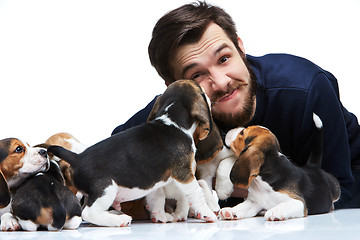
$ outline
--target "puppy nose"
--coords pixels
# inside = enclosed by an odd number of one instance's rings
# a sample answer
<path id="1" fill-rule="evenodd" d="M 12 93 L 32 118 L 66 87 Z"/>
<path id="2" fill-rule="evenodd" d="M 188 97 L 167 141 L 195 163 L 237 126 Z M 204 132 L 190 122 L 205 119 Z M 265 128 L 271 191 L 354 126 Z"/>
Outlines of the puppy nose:
<path id="1" fill-rule="evenodd" d="M 43 149 L 40 149 L 42 150 L 38 150 L 40 151 L 38 152 L 41 156 L 46 157 L 47 157 L 47 151 Z"/>

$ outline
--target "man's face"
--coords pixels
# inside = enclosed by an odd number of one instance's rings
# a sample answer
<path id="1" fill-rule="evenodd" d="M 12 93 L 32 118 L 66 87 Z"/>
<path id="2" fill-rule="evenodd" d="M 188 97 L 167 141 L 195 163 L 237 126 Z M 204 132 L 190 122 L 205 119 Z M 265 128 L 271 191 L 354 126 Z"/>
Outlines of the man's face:
<path id="1" fill-rule="evenodd" d="M 172 63 L 175 75 L 175 79 L 191 79 L 197 81 L 212 101 L 212 111 L 215 118 L 232 127 L 247 124 L 253 116 L 255 107 L 255 98 L 251 91 L 251 79 L 250 74 L 239 52 L 223 30 L 218 25 L 211 23 L 207 28 L 199 41 L 195 43 L 185 45 L 179 48 Z M 243 50 L 242 44 L 239 38 L 239 47 Z"/>

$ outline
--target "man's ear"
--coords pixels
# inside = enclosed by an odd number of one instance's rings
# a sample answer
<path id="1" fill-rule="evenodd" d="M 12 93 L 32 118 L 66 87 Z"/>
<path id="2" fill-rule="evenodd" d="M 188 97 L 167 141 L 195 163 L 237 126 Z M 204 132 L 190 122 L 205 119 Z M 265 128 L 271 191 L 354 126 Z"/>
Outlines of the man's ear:
<path id="1" fill-rule="evenodd" d="M 236 187 L 243 188 L 248 188 L 252 181 L 254 179 L 257 177 L 260 171 L 260 168 L 264 162 L 264 156 L 263 152 L 259 150 L 254 146 L 247 146 L 242 152 L 236 161 L 232 169 L 230 174 L 230 178 L 232 182 Z"/>
<path id="2" fill-rule="evenodd" d="M 1 170 L 0 171 L 0 209 L 5 207 L 9 204 L 11 199 L 10 192 L 7 182 Z"/>
<path id="3" fill-rule="evenodd" d="M 237 38 L 238 42 L 238 45 L 240 49 L 244 54 L 245 56 L 245 50 L 243 42 L 241 38 L 239 37 Z"/>

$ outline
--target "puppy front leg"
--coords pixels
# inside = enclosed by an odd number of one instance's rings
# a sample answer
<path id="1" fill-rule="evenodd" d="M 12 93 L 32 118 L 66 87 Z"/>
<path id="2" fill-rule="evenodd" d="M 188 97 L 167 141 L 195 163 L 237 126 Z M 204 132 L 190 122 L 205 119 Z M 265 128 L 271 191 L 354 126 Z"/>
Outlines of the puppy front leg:
<path id="1" fill-rule="evenodd" d="M 235 156 L 231 157 L 226 158 L 220 162 L 217 171 L 216 177 L 215 190 L 219 198 L 219 199 L 224 200 L 228 198 L 231 194 L 233 191 L 233 184 L 230 179 L 230 173 L 234 164 L 236 160 Z"/>
<path id="2" fill-rule="evenodd" d="M 182 221 L 186 221 L 189 213 L 190 206 L 188 201 L 186 197 L 183 192 L 182 192 L 174 182 L 170 182 L 166 187 L 164 187 L 165 194 L 167 198 L 171 198 L 176 200 L 176 207 L 174 213 L 172 213 L 174 223 L 175 222 Z"/>
<path id="3" fill-rule="evenodd" d="M 196 214 L 197 218 L 201 219 L 207 222 L 214 222 L 218 219 L 214 213 L 209 207 L 206 202 L 204 195 L 201 188 L 198 183 L 198 182 L 195 177 L 188 183 L 184 183 L 176 181 L 175 181 L 180 190 L 184 193 L 189 202 L 190 206 L 192 207 Z"/>
<path id="4" fill-rule="evenodd" d="M 220 207 L 217 200 L 216 199 L 213 195 L 211 190 L 206 182 L 207 181 L 202 180 L 198 180 L 198 182 L 200 186 L 202 189 L 206 202 L 210 208 L 213 212 L 217 213 L 220 211 Z"/>
<path id="5" fill-rule="evenodd" d="M 222 208 L 220 211 L 219 215 L 221 219 L 226 220 L 234 220 L 252 217 L 256 216 L 262 209 L 262 207 L 258 204 L 250 199 L 248 199 L 241 203 L 239 204 L 234 207 L 230 208 Z"/>
<path id="6" fill-rule="evenodd" d="M 153 223 L 164 223 L 173 221 L 173 217 L 169 214 L 165 212 L 165 202 L 166 198 L 164 190 L 164 188 L 160 188 L 150 193 L 146 196 L 147 208 L 150 214 L 150 217 Z"/>
<path id="7" fill-rule="evenodd" d="M 82 213 L 82 217 L 84 220 L 100 226 L 120 227 L 129 226 L 131 222 L 132 218 L 125 214 L 118 215 L 114 213 L 110 213 L 108 210 L 113 203 L 116 197 L 117 193 L 118 187 L 114 181 L 111 185 L 104 189 L 102 197 L 98 198 L 91 206 L 87 206 L 83 209 Z"/>
<path id="8" fill-rule="evenodd" d="M 304 202 L 296 199 L 292 199 L 286 202 L 283 202 L 268 210 L 265 214 L 265 219 L 269 221 L 280 221 L 292 218 L 295 218 L 302 217 L 306 216 L 306 212 L 305 210 L 306 208 Z"/>

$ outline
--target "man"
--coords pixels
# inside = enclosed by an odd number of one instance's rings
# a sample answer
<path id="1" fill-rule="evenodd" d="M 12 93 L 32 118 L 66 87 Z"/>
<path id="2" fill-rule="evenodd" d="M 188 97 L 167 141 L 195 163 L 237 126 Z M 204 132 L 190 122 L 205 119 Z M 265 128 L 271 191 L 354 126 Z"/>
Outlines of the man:
<path id="1" fill-rule="evenodd" d="M 199 2 L 192 4 L 186 4 L 164 15 L 157 23 L 153 31 L 152 39 L 149 45 L 149 54 L 151 62 L 167 85 L 179 79 L 192 79 L 200 84 L 211 99 L 213 116 L 220 129 L 225 132 L 230 129 L 238 126 L 261 125 L 270 129 L 278 138 L 283 152 L 299 165 L 304 165 L 310 151 L 315 131 L 312 116 L 313 111 L 322 119 L 324 127 L 324 151 L 322 167 L 336 177 L 341 185 L 342 194 L 340 199 L 336 204 L 336 208 L 353 207 L 360 207 L 359 187 L 353 182 L 360 174 L 360 128 L 356 117 L 345 109 L 340 102 L 337 81 L 334 76 L 306 59 L 284 54 L 271 54 L 260 57 L 245 55 L 245 50 L 242 42 L 236 31 L 235 25 L 230 16 L 219 7 L 211 6 L 206 3 Z M 129 121 L 115 129 L 113 134 L 139 124 L 145 122 L 154 102 L 154 99 L 148 106 L 132 117 Z"/>

